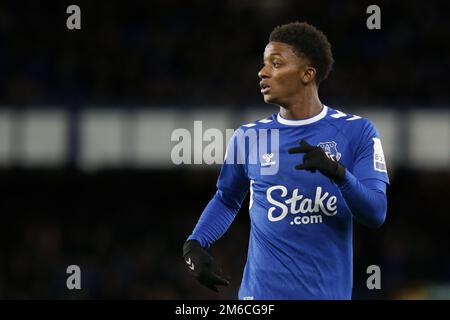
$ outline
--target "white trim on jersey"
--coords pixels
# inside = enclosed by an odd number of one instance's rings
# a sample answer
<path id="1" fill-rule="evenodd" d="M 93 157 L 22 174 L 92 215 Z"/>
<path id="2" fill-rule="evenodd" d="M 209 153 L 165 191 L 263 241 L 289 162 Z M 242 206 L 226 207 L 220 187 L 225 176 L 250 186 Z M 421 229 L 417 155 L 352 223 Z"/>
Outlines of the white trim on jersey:
<path id="1" fill-rule="evenodd" d="M 352 115 L 354 116 L 345 120 L 347 121 L 351 121 L 359 119 L 361 119 L 361 117 L 356 115 Z"/>
<path id="2" fill-rule="evenodd" d="M 282 124 L 296 126 L 301 125 L 305 125 L 313 123 L 318 121 L 325 117 L 327 113 L 328 107 L 324 105 L 321 112 L 315 116 L 312 117 L 307 119 L 297 120 L 288 120 L 281 117 L 280 113 L 277 114 L 277 121 Z"/>
<path id="3" fill-rule="evenodd" d="M 338 118 L 345 117 L 348 115 L 338 110 L 334 110 L 336 111 L 336 114 L 331 115 L 331 117 L 338 119 Z"/>

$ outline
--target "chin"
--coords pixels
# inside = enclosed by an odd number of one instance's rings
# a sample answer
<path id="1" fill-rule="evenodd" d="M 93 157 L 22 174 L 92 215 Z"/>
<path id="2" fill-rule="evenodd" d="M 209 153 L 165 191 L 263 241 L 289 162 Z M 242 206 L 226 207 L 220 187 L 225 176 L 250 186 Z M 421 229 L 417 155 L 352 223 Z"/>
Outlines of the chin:
<path id="1" fill-rule="evenodd" d="M 277 104 L 277 100 L 273 97 L 269 95 L 265 95 L 264 98 L 265 103 L 270 104 Z"/>

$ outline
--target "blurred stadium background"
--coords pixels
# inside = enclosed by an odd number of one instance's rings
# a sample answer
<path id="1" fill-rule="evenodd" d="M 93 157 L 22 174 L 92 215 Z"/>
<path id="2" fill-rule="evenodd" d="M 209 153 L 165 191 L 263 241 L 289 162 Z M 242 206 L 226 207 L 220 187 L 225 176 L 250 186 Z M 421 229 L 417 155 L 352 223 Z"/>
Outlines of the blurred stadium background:
<path id="1" fill-rule="evenodd" d="M 192 130 L 194 120 L 203 120 L 203 128 L 234 129 L 246 122 L 264 117 L 277 111 L 275 107 L 264 105 L 259 92 L 257 74 L 269 33 L 275 25 L 297 20 L 310 22 L 323 30 L 332 44 L 336 63 L 330 77 L 320 88 L 321 99 L 326 104 L 373 120 L 381 133 L 391 181 L 387 222 L 380 230 L 371 230 L 355 225 L 354 240 L 354 299 L 450 299 L 450 120 L 449 81 L 450 31 L 448 2 L 360 1 L 293 1 L 263 0 L 189 1 L 173 0 L 141 1 L 76 1 L 82 11 L 82 30 L 66 30 L 66 9 L 70 2 L 7 1 L 0 2 L 0 183 L 1 207 L 0 299 L 221 299 L 235 298 L 245 261 L 249 228 L 247 199 L 230 230 L 212 247 L 212 253 L 232 279 L 232 285 L 216 295 L 201 287 L 187 275 L 181 256 L 181 247 L 214 192 L 219 165 L 174 165 L 171 161 L 171 132 L 178 127 Z M 66 267 L 72 264 L 80 265 L 82 273 L 82 291 L 66 289 Z M 366 28 L 366 7 L 371 4 L 380 5 L 383 29 L 371 31 Z M 371 291 L 366 288 L 366 267 L 372 264 L 380 265 L 383 289 Z"/>

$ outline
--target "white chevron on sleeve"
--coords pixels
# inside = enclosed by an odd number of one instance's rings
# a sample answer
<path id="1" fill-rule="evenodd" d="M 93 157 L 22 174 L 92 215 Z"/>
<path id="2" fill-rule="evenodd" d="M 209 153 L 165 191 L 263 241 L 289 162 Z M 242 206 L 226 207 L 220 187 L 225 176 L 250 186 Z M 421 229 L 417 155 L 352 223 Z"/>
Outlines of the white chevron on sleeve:
<path id="1" fill-rule="evenodd" d="M 359 119 L 361 119 L 361 117 L 356 115 L 354 115 L 354 116 L 348 119 L 345 120 L 347 121 L 351 121 Z"/>
<path id="2" fill-rule="evenodd" d="M 338 110 L 335 110 L 337 113 L 330 116 L 337 119 L 338 118 L 344 117 L 348 115 Z"/>

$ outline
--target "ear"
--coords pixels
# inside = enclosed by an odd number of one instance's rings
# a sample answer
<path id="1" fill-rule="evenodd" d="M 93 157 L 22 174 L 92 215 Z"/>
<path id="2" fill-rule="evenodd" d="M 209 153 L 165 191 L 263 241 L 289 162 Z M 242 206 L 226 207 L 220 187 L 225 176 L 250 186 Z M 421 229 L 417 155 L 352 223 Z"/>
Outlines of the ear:
<path id="1" fill-rule="evenodd" d="M 304 85 L 306 85 L 314 81 L 316 76 L 316 69 L 312 67 L 307 66 L 303 71 L 301 76 L 301 80 Z"/>

